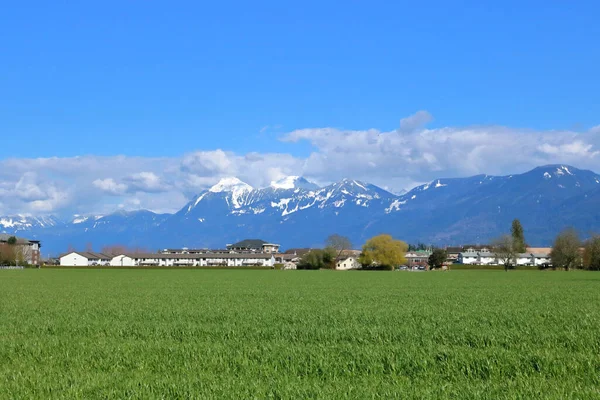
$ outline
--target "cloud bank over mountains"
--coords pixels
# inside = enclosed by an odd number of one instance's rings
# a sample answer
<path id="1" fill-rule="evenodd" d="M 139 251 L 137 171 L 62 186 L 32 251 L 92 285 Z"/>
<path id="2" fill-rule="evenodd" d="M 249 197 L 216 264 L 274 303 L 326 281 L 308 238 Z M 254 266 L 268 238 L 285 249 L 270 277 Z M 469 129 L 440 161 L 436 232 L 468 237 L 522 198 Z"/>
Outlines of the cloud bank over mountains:
<path id="1" fill-rule="evenodd" d="M 148 209 L 158 212 L 174 212 L 183 206 L 192 196 L 216 183 L 222 177 L 235 176 L 255 187 L 264 187 L 289 175 L 302 176 L 322 185 L 348 177 L 372 183 L 392 191 L 399 191 L 441 177 L 460 177 L 483 173 L 501 175 L 522 172 L 539 165 L 562 163 L 596 171 L 600 170 L 600 125 L 585 131 L 554 130 L 540 131 L 499 126 L 453 127 L 426 128 L 433 117 L 425 110 L 401 120 L 398 129 L 390 131 L 370 130 L 349 130 L 326 127 L 294 130 L 279 137 L 280 141 L 293 144 L 307 141 L 312 148 L 310 154 L 304 157 L 274 152 L 237 154 L 226 149 L 200 149 L 175 157 L 96 156 L 90 155 L 28 159 L 6 159 L 0 161 L 0 215 L 27 214 L 76 214 L 82 212 L 108 213 L 118 209 Z"/>

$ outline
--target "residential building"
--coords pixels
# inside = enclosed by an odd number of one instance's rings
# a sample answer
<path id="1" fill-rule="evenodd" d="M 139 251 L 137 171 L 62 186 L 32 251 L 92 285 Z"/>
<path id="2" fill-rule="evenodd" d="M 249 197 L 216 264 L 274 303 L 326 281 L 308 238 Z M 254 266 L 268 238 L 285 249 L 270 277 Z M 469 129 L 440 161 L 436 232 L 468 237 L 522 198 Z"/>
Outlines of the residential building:
<path id="1" fill-rule="evenodd" d="M 4 233 L 0 233 L 0 245 L 13 246 L 14 255 L 16 263 L 24 262 L 31 265 L 40 265 L 40 252 L 41 244 L 39 240 L 31 240 Z M 15 245 L 9 245 L 10 238 L 14 236 L 16 240 Z"/>
<path id="2" fill-rule="evenodd" d="M 257 239 L 245 239 L 245 240 L 232 244 L 227 244 L 227 249 L 234 252 L 251 252 L 274 253 L 279 253 L 280 244 L 269 243 L 263 240 Z"/>
<path id="3" fill-rule="evenodd" d="M 458 263 L 463 264 L 478 264 L 479 256 L 477 252 L 469 251 L 465 251 L 458 254 Z"/>
<path id="4" fill-rule="evenodd" d="M 77 252 L 74 251 L 63 254 L 59 257 L 61 266 L 79 266 L 83 267 L 92 266 L 110 266 L 113 257 L 102 253 L 88 252 Z"/>
<path id="5" fill-rule="evenodd" d="M 337 261 L 336 265 L 336 269 L 339 270 L 344 270 L 357 269 L 361 267 L 361 265 L 358 261 L 358 257 L 355 255 L 346 255 L 348 256 L 344 256 Z"/>
<path id="6" fill-rule="evenodd" d="M 429 257 L 432 253 L 430 251 L 422 250 L 417 250 L 415 251 L 410 251 L 405 254 L 406 262 L 409 267 L 422 266 L 427 266 Z"/>

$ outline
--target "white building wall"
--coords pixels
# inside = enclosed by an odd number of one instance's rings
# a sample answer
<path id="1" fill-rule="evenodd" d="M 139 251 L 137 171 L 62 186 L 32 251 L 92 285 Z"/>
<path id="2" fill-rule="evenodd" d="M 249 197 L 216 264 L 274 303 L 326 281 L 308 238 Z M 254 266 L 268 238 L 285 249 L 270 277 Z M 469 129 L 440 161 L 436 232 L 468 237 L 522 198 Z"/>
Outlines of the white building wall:
<path id="1" fill-rule="evenodd" d="M 85 257 L 75 252 L 73 252 L 68 254 L 61 257 L 60 258 L 60 265 L 63 266 L 88 266 L 89 264 L 89 260 Z"/>
<path id="2" fill-rule="evenodd" d="M 497 263 L 497 262 L 495 257 L 482 257 L 484 256 L 480 257 L 479 263 L 482 265 L 496 265 Z"/>
<path id="3" fill-rule="evenodd" d="M 537 267 L 538 266 L 545 264 L 551 264 L 551 261 L 549 257 L 535 257 L 534 259 L 534 263 Z"/>
<path id="4" fill-rule="evenodd" d="M 128 256 L 124 255 L 120 255 L 113 257 L 110 261 L 110 265 L 113 266 L 136 266 L 134 259 Z"/>
<path id="5" fill-rule="evenodd" d="M 478 262 L 477 257 L 463 256 L 461 259 L 463 264 L 471 264 L 476 263 Z"/>
<path id="6" fill-rule="evenodd" d="M 521 256 L 516 258 L 516 264 L 519 265 L 529 265 L 532 263 L 532 259 L 530 256 L 526 257 Z"/>
<path id="7" fill-rule="evenodd" d="M 336 269 L 339 270 L 359 269 L 360 265 L 355 257 L 349 257 L 349 258 L 342 260 L 338 261 L 336 265 Z"/>

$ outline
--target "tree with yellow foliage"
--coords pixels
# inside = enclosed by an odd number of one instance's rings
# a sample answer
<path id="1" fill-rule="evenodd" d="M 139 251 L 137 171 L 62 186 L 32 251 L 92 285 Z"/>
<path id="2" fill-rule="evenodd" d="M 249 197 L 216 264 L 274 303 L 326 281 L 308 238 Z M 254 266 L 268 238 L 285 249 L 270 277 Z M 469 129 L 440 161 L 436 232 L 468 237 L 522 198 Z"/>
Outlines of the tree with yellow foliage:
<path id="1" fill-rule="evenodd" d="M 365 269 L 379 269 L 392 270 L 402 264 L 406 263 L 405 254 L 408 249 L 408 245 L 402 241 L 393 239 L 390 235 L 382 234 L 369 239 L 363 246 L 359 261 Z"/>

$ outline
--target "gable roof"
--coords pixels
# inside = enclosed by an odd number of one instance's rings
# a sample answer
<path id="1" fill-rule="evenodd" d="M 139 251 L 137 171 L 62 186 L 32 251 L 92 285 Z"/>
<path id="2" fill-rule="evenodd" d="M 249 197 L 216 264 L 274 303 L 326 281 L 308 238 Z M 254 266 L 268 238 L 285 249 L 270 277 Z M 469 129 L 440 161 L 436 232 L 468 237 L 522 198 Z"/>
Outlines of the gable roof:
<path id="1" fill-rule="evenodd" d="M 96 259 L 109 260 L 113 258 L 113 256 L 102 253 L 91 252 L 83 251 L 70 251 L 59 255 L 59 259 L 70 254 L 74 253 L 80 256 L 84 257 L 88 259 Z"/>

